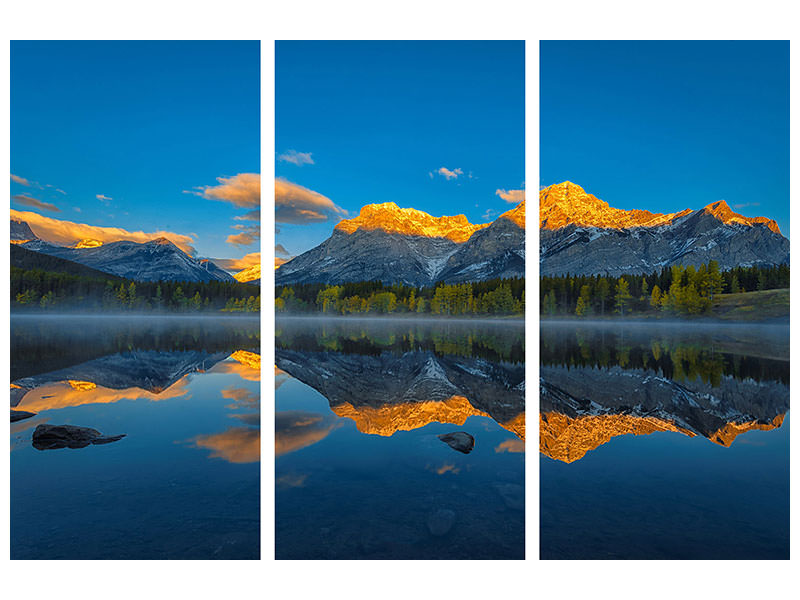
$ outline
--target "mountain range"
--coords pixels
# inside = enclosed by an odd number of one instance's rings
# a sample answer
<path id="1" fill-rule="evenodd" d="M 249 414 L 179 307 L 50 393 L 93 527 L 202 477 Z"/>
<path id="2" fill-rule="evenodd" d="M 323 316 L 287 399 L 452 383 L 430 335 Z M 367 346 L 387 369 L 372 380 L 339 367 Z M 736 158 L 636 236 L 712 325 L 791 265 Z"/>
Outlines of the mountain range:
<path id="1" fill-rule="evenodd" d="M 654 213 L 644 210 L 623 210 L 614 208 L 569 181 L 540 189 L 540 271 L 542 275 L 586 275 L 605 274 L 612 275 L 648 273 L 674 265 L 695 266 L 715 260 L 723 270 L 743 266 L 769 266 L 789 263 L 789 240 L 782 235 L 776 221 L 763 217 L 746 217 L 733 211 L 723 199 L 696 210 L 689 209 L 669 214 Z"/>
<path id="2" fill-rule="evenodd" d="M 336 284 L 358 281 L 378 281 L 418 286 L 428 286 L 440 281 L 451 283 L 483 280 L 498 277 L 524 277 L 525 201 L 490 223 L 472 225 L 464 215 L 434 217 L 422 211 L 400 207 L 393 202 L 368 205 L 362 208 L 358 217 L 338 222 L 330 238 L 320 245 L 278 266 L 276 272 L 276 284 L 315 283 Z"/>
<path id="3" fill-rule="evenodd" d="M 203 282 L 211 281 L 234 282 L 238 280 L 208 259 L 198 259 L 190 256 L 170 241 L 164 237 L 141 243 L 126 240 L 106 243 L 91 239 L 80 240 L 73 247 L 57 245 L 38 238 L 26 222 L 11 220 L 11 242 L 26 250 L 80 264 L 105 273 L 138 281 L 180 281 Z"/>

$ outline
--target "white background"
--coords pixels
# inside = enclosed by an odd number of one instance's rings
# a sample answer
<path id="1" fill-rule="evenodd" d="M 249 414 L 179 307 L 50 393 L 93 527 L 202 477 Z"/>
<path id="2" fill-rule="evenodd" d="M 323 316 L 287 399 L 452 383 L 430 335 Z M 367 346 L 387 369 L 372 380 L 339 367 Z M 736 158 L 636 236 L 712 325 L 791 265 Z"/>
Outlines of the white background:
<path id="1" fill-rule="evenodd" d="M 262 57 L 262 172 L 264 290 L 274 289 L 271 252 L 274 245 L 273 187 L 274 167 L 274 39 L 526 39 L 526 182 L 538 182 L 538 41 L 556 39 L 792 39 L 798 31 L 797 3 L 770 1 L 573 2 L 443 1 L 368 2 L 299 0 L 278 2 L 206 1 L 14 1 L 0 7 L 0 25 L 5 32 L 0 59 L 3 141 L 0 154 L 9 173 L 9 39 L 261 39 Z M 292 598 L 562 598 L 775 598 L 798 597 L 797 567 L 790 561 L 679 561 L 583 562 L 538 560 L 538 457 L 536 435 L 527 440 L 527 561 L 452 561 L 274 562 L 273 515 L 274 386 L 271 374 L 274 356 L 271 302 L 265 297 L 262 318 L 262 560 L 233 562 L 190 561 L 9 561 L 8 524 L 8 459 L 2 461 L 2 519 L 3 597 L 102 598 Z M 528 420 L 535 423 L 538 411 L 538 308 L 529 300 L 527 336 Z M 9 381 L 8 342 L 8 248 L 2 243 L 2 369 L 3 381 Z M 528 299 L 538 298 L 538 260 L 527 261 Z M 792 434 L 792 491 L 797 490 L 797 436 Z M 797 174 L 796 127 L 792 120 L 792 180 Z M 529 227 L 527 248 L 538 248 L 538 228 Z M 796 116 L 796 78 L 792 77 L 792 116 Z M 796 74 L 797 48 L 791 43 L 792 75 Z M 8 236 L 8 219 L 0 219 L 0 235 Z M 791 210 L 792 230 L 800 231 L 795 210 Z M 792 527 L 792 548 L 797 549 L 796 527 Z M 796 381 L 798 360 L 793 361 L 791 377 Z M 792 307 L 792 322 L 798 317 L 796 301 Z M 714 539 L 708 545 L 725 544 L 725 539 Z M 792 357 L 797 346 L 792 335 Z M 799 515 L 793 500 L 792 515 Z"/>

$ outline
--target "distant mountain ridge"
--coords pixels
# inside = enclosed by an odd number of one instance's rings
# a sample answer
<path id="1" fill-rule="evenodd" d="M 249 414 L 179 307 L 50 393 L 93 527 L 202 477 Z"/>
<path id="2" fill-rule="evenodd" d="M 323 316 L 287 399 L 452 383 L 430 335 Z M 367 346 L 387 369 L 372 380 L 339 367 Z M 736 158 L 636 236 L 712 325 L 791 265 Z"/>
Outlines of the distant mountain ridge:
<path id="1" fill-rule="evenodd" d="M 436 217 L 415 209 L 399 208 L 394 202 L 364 206 L 358 218 L 342 221 L 337 225 L 330 238 L 318 246 L 277 267 L 275 284 L 312 283 L 336 284 L 357 281 L 377 281 L 418 286 L 431 285 L 439 281 L 452 282 L 476 281 L 498 277 L 524 277 L 524 202 L 499 217 L 495 222 L 475 225 L 470 223 L 464 215 Z"/>
<path id="2" fill-rule="evenodd" d="M 203 282 L 213 281 L 234 282 L 234 277 L 208 259 L 197 259 L 190 256 L 164 237 L 142 243 L 125 240 L 107 243 L 101 243 L 94 240 L 83 240 L 74 247 L 59 246 L 40 239 L 35 236 L 29 240 L 24 239 L 30 230 L 26 223 L 12 221 L 12 237 L 23 238 L 16 242 L 24 249 L 46 255 L 64 259 L 76 263 L 113 275 L 138 281 L 180 281 Z"/>
<path id="3" fill-rule="evenodd" d="M 698 210 L 687 209 L 676 213 L 663 214 L 640 210 L 615 209 L 571 182 L 564 182 L 540 190 L 540 271 L 542 275 L 572 274 L 577 275 L 646 273 L 676 264 L 697 266 L 715 259 L 723 270 L 739 266 L 776 265 L 789 263 L 789 241 L 781 235 L 776 221 L 763 217 L 745 217 L 731 210 L 725 201 L 717 201 Z"/>

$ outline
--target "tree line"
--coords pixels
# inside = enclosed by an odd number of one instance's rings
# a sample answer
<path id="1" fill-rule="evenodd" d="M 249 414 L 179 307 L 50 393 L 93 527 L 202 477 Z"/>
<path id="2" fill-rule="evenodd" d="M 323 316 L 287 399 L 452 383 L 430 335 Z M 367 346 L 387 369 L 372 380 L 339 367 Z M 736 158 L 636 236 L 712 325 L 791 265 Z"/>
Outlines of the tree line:
<path id="1" fill-rule="evenodd" d="M 249 284 L 217 281 L 203 282 L 178 282 L 174 281 L 140 282 L 113 276 L 91 276 L 47 271 L 39 269 L 24 269 L 11 266 L 11 306 L 18 310 L 50 310 L 55 309 L 105 311 L 166 311 L 189 312 L 213 311 L 234 312 L 256 312 L 260 310 L 260 288 Z"/>
<path id="2" fill-rule="evenodd" d="M 443 315 L 524 315 L 525 291 L 524 278 L 496 279 L 480 282 L 455 284 L 438 283 L 434 286 L 417 287 L 400 284 L 385 284 L 379 281 L 344 283 L 339 285 L 317 284 L 300 284 L 276 287 L 275 312 L 286 313 L 362 314 L 388 314 L 407 313 Z"/>
<path id="3" fill-rule="evenodd" d="M 542 336 L 540 343 L 540 363 L 544 366 L 588 367 L 605 369 L 612 366 L 618 366 L 624 369 L 649 370 L 669 379 L 679 381 L 695 381 L 698 377 L 712 386 L 719 386 L 722 375 L 732 376 L 740 380 L 749 378 L 759 381 L 779 381 L 789 385 L 789 362 L 773 359 L 741 355 L 717 349 L 705 343 L 688 343 L 663 339 L 652 339 L 649 345 L 625 340 L 620 336 L 585 335 L 577 330 L 574 337 L 559 335 Z"/>
<path id="4" fill-rule="evenodd" d="M 648 274 L 624 275 L 617 278 L 606 275 L 585 276 L 569 275 L 540 277 L 540 312 L 544 315 L 574 315 L 579 316 L 619 314 L 623 316 L 635 313 L 658 312 L 680 315 L 697 315 L 709 312 L 715 296 L 725 293 L 738 293 L 789 287 L 789 265 L 741 267 L 721 272 L 716 261 L 711 261 L 698 267 L 677 265 Z"/>

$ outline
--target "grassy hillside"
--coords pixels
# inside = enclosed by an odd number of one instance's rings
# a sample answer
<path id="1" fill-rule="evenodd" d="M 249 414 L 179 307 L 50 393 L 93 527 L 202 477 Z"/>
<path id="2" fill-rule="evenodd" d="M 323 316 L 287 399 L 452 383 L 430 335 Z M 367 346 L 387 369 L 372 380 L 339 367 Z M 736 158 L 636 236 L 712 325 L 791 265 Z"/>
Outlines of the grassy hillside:
<path id="1" fill-rule="evenodd" d="M 740 321 L 760 321 L 785 318 L 789 318 L 790 292 L 789 288 L 731 294 L 718 295 L 714 300 L 711 309 L 714 316 L 721 319 Z"/>

